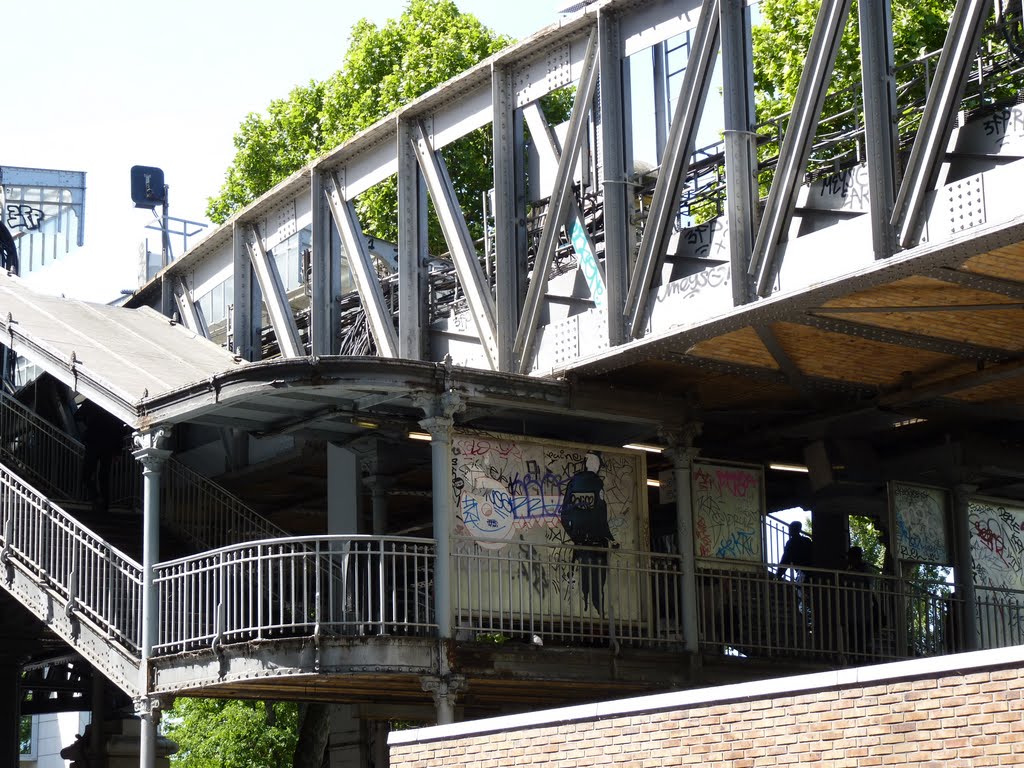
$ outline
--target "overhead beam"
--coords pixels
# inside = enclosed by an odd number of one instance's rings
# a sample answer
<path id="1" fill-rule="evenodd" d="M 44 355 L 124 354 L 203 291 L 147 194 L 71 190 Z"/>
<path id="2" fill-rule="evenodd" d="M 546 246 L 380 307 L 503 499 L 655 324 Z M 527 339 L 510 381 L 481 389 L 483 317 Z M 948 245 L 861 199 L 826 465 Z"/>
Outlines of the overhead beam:
<path id="1" fill-rule="evenodd" d="M 884 406 L 900 406 L 938 398 L 948 395 L 1024 376 L 1024 360 L 1015 360 L 1004 364 L 988 366 L 980 370 L 910 389 L 898 391 L 880 398 L 879 403 Z"/>
<path id="2" fill-rule="evenodd" d="M 870 324 L 857 322 L 815 314 L 809 314 L 799 318 L 794 318 L 795 322 L 824 331 L 905 347 L 950 355 L 967 359 L 994 362 L 1004 361 L 1013 355 L 1013 351 L 944 339 L 939 337 L 907 332 Z"/>
<path id="3" fill-rule="evenodd" d="M 926 104 L 894 206 L 891 221 L 899 230 L 899 243 L 906 248 L 911 247 L 920 236 L 927 193 L 931 191 L 937 181 L 944 155 L 956 121 L 960 102 L 975 54 L 979 44 L 985 20 L 991 8 L 991 0 L 957 0 L 928 94 Z"/>
<path id="4" fill-rule="evenodd" d="M 638 339 L 644 333 L 654 277 L 663 261 L 672 229 L 672 221 L 678 210 L 679 203 L 706 98 L 710 87 L 714 61 L 718 51 L 720 21 L 719 0 L 709 0 L 702 5 L 699 19 L 693 35 L 690 55 L 683 78 L 649 212 L 642 236 L 636 261 L 632 270 L 625 305 L 629 334 Z"/>
<path id="5" fill-rule="evenodd" d="M 413 131 L 413 142 L 417 160 L 440 223 L 447 244 L 488 364 L 491 370 L 496 370 L 498 363 L 494 300 L 483 272 L 459 202 L 443 160 L 433 148 L 423 122 L 417 122 Z"/>
<path id="6" fill-rule="evenodd" d="M 793 214 L 801 179 L 812 149 L 818 123 L 831 80 L 834 64 L 852 0 L 823 0 L 819 12 L 785 136 L 780 151 L 775 173 L 755 240 L 749 273 L 757 276 L 756 289 L 759 296 L 768 296 L 776 272 L 779 247 Z"/>
<path id="7" fill-rule="evenodd" d="M 346 257 L 379 356 L 391 358 L 398 356 L 398 341 L 391 313 L 384 300 L 382 289 L 353 204 L 343 198 L 340 181 L 334 171 L 324 175 L 324 190 L 331 214 L 345 250 Z"/>
<path id="8" fill-rule="evenodd" d="M 271 259 L 265 249 L 257 225 L 249 225 L 245 230 L 246 244 L 251 262 L 258 281 L 282 357 L 301 357 L 305 354 L 295 319 L 288 302 L 286 293 L 275 261 Z"/>
<path id="9" fill-rule="evenodd" d="M 755 331 L 769 353 L 778 364 L 780 369 L 784 374 L 788 382 L 795 388 L 809 396 L 812 394 L 807 377 L 785 350 L 770 325 L 760 324 L 753 327 Z"/>
<path id="10" fill-rule="evenodd" d="M 1007 302 L 1005 303 L 984 303 L 941 305 L 901 305 L 879 306 L 839 306 L 835 307 L 821 306 L 808 308 L 807 311 L 812 313 L 847 314 L 921 313 L 953 312 L 997 311 L 1024 309 L 1024 302 Z"/>
<path id="11" fill-rule="evenodd" d="M 950 268 L 940 267 L 923 271 L 923 275 L 945 282 L 976 290 L 1003 295 L 1012 298 L 1024 299 L 1024 283 L 1017 281 Z"/>
<path id="12" fill-rule="evenodd" d="M 566 139 L 554 178 L 552 195 L 548 207 L 521 316 L 519 320 L 513 351 L 519 373 L 526 373 L 531 369 L 533 349 L 550 271 L 562 226 L 569 213 L 573 190 L 572 180 L 581 149 L 587 120 L 595 92 L 599 70 L 597 58 L 597 26 L 590 33 L 568 126 Z"/>

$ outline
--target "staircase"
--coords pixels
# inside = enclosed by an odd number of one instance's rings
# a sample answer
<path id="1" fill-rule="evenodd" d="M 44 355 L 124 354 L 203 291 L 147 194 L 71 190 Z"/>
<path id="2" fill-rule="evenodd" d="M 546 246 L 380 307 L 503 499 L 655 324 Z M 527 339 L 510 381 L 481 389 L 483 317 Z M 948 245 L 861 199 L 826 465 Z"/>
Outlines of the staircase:
<path id="1" fill-rule="evenodd" d="M 114 464 L 112 483 L 113 510 L 98 514 L 81 501 L 80 469 L 84 453 L 83 445 L 4 393 L 0 393 L 0 518 L 3 526 L 0 538 L 0 585 L 120 689 L 132 696 L 140 696 L 142 566 L 130 555 L 141 550 L 139 507 L 141 471 L 130 454 L 130 445 Z M 164 557 L 212 549 L 239 542 L 288 536 L 287 532 L 259 516 L 234 495 L 177 461 L 169 459 L 163 472 L 161 522 L 174 535 L 161 537 Z"/>

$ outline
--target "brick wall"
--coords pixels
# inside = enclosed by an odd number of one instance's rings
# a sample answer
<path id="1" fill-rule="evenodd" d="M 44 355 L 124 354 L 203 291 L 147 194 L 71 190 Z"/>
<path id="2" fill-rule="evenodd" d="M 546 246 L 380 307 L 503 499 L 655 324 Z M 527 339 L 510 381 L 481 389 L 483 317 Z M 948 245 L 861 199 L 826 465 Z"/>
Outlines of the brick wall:
<path id="1" fill-rule="evenodd" d="M 536 765 L 550 768 L 696 766 L 788 766 L 792 765 L 865 766 L 909 765 L 942 767 L 1024 765 L 1024 646 L 1012 648 L 690 691 L 393 733 L 390 738 L 392 768 L 493 768 Z"/>

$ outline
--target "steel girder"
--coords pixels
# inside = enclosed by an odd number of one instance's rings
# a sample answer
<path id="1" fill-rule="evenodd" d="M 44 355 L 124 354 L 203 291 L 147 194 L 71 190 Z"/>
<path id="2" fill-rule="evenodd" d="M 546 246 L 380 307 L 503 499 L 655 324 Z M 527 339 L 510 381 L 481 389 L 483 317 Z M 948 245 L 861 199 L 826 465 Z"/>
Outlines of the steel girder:
<path id="1" fill-rule="evenodd" d="M 422 122 L 417 122 L 413 131 L 413 144 L 418 162 L 432 200 L 461 285 L 465 294 L 473 320 L 487 360 L 491 370 L 497 369 L 498 358 L 496 337 L 494 300 L 483 272 L 455 191 L 443 160 L 433 148 L 426 129 Z"/>
<path id="2" fill-rule="evenodd" d="M 918 238 L 923 225 L 922 216 L 927 196 L 937 180 L 943 157 L 955 123 L 962 94 L 969 74 L 972 61 L 979 44 L 985 18 L 991 7 L 991 0 L 958 0 L 949 23 L 949 28 L 929 91 L 923 116 L 910 155 L 903 180 L 896 199 L 891 221 L 899 230 L 899 242 L 904 247 L 911 247 Z"/>
<path id="3" fill-rule="evenodd" d="M 702 5 L 689 58 L 669 133 L 667 146 L 654 192 L 650 212 L 643 233 L 636 262 L 632 271 L 625 303 L 625 311 L 630 335 L 635 339 L 643 335 L 654 276 L 664 257 L 671 231 L 671 223 L 676 211 L 695 142 L 696 134 L 710 84 L 714 60 L 718 50 L 720 20 L 719 0 L 711 0 Z"/>
<path id="4" fill-rule="evenodd" d="M 722 0 L 721 12 L 723 73 L 725 165 L 727 194 L 726 213 L 729 230 L 730 262 L 734 305 L 745 304 L 749 299 L 747 272 L 753 247 L 758 202 L 756 181 L 757 169 L 752 47 L 749 6 L 742 0 Z"/>
<path id="5" fill-rule="evenodd" d="M 775 174 L 764 209 L 754 246 L 749 272 L 757 276 L 757 294 L 767 296 L 775 273 L 779 245 L 791 219 L 799 190 L 800 177 L 808 161 L 842 35 L 852 0 L 823 0 L 807 55 L 807 64 L 802 73 L 788 127 L 780 152 Z"/>
<path id="6" fill-rule="evenodd" d="M 398 356 L 398 340 L 391 314 L 384 300 L 383 293 L 353 203 L 343 198 L 341 184 L 335 173 L 331 172 L 324 177 L 324 190 L 334 223 L 339 233 L 370 330 L 380 357 L 394 357 Z"/>
<path id="7" fill-rule="evenodd" d="M 304 355 L 305 351 L 300 338 L 295 318 L 290 308 L 282 280 L 274 260 L 270 258 L 264 247 L 258 228 L 254 223 L 246 229 L 245 240 L 251 263 L 264 298 L 270 320 L 276 335 L 282 357 L 299 357 Z"/>
<path id="8" fill-rule="evenodd" d="M 322 173 L 314 169 L 310 173 L 310 195 L 312 222 L 312 238 L 310 280 L 310 352 L 314 355 L 336 354 L 341 348 L 341 314 L 338 299 L 342 294 L 340 254 L 331 254 L 331 243 L 330 222 L 325 210 L 327 203 Z"/>
<path id="9" fill-rule="evenodd" d="M 426 190 L 416 157 L 413 126 L 408 122 L 400 120 L 397 124 L 398 206 L 399 343 L 399 356 L 404 359 L 421 360 L 426 359 L 427 337 L 428 282 L 427 275 L 427 209 Z"/>
<path id="10" fill-rule="evenodd" d="M 596 89 L 599 69 L 597 58 L 598 33 L 596 26 L 591 30 L 569 123 L 565 145 L 559 160 L 545 222 L 515 339 L 513 352 L 516 359 L 518 372 L 524 373 L 529 370 L 548 278 L 562 226 L 569 214 L 572 200 L 572 179 L 581 149 L 587 120 Z"/>

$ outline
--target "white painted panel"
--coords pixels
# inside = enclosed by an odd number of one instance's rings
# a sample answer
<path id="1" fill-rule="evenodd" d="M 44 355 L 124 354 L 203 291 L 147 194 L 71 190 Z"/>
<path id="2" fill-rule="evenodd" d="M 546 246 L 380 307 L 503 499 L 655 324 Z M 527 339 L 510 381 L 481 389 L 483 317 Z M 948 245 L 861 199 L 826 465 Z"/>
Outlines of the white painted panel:
<path id="1" fill-rule="evenodd" d="M 433 133 L 431 140 L 435 150 L 447 145 L 476 129 L 491 123 L 493 114 L 490 83 L 486 83 L 463 96 L 459 101 L 448 106 L 442 111 L 433 113 Z"/>
<path id="2" fill-rule="evenodd" d="M 348 160 L 339 175 L 343 186 L 344 198 L 349 200 L 398 172 L 397 151 L 397 140 L 392 132 L 390 138 L 366 149 Z"/>
<path id="3" fill-rule="evenodd" d="M 673 0 L 669 2 L 650 2 L 624 16 L 621 22 L 621 33 L 624 43 L 625 55 L 629 56 L 682 33 L 696 26 L 701 4 L 700 0 Z"/>

